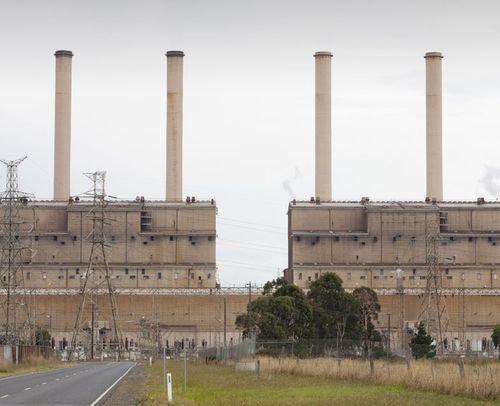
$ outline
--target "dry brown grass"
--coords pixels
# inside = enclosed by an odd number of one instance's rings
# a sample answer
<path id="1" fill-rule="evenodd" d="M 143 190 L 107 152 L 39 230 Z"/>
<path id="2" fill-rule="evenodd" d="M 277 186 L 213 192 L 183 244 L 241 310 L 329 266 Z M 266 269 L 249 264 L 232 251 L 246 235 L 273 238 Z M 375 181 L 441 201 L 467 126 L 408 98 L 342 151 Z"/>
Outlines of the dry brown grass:
<path id="1" fill-rule="evenodd" d="M 71 363 L 67 362 L 64 363 L 55 359 L 46 359 L 42 357 L 32 357 L 31 359 L 23 362 L 17 365 L 13 363 L 5 363 L 0 360 L 0 378 L 7 375 L 30 372 L 62 367 L 72 365 Z"/>
<path id="2" fill-rule="evenodd" d="M 469 396 L 481 399 L 496 399 L 500 397 L 500 362 L 491 360 L 417 360 L 406 361 L 396 360 L 373 360 L 371 365 L 370 360 L 325 358 L 303 359 L 260 357 L 260 371 L 276 373 L 288 373 L 300 375 L 328 377 L 346 380 L 360 381 L 381 384 L 400 384 L 410 388 L 433 391 L 443 393 Z"/>

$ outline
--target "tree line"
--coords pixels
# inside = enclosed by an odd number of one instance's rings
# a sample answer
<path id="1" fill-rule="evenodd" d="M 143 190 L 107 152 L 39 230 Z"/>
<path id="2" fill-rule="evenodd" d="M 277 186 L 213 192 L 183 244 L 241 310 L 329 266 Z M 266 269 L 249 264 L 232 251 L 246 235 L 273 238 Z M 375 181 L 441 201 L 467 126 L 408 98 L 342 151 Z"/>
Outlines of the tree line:
<path id="1" fill-rule="evenodd" d="M 305 294 L 303 290 L 281 278 L 268 282 L 264 286 L 262 296 L 248 304 L 247 313 L 239 315 L 236 320 L 237 327 L 241 329 L 244 337 L 254 336 L 259 340 L 290 340 L 297 341 L 313 338 L 321 338 L 336 339 L 337 348 L 341 348 L 345 340 L 356 340 L 362 343 L 363 348 L 366 353 L 370 352 L 372 342 L 381 342 L 381 335 L 375 328 L 373 322 L 378 319 L 380 308 L 377 295 L 373 290 L 367 287 L 356 288 L 351 294 L 343 288 L 341 278 L 334 273 L 325 273 L 310 285 L 309 291 Z"/>

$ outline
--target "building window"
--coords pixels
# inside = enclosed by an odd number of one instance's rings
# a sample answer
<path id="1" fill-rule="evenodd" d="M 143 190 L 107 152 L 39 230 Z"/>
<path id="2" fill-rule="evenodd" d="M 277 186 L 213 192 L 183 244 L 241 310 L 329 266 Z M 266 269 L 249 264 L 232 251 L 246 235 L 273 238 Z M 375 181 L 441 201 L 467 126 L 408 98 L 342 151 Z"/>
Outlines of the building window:
<path id="1" fill-rule="evenodd" d="M 40 240 L 39 239 L 39 236 L 35 236 L 34 239 L 36 241 Z"/>
<path id="2" fill-rule="evenodd" d="M 448 280 L 452 280 L 453 278 L 453 276 L 449 275 L 447 277 Z"/>
<path id="3" fill-rule="evenodd" d="M 481 273 L 477 273 L 477 280 L 481 280 L 482 276 L 482 274 Z"/>
<path id="4" fill-rule="evenodd" d="M 75 279 L 75 275 L 69 275 L 69 279 Z"/>
<path id="5" fill-rule="evenodd" d="M 178 272 L 174 272 L 174 279 L 178 279 Z"/>
<path id="6" fill-rule="evenodd" d="M 193 278 L 194 280 L 194 273 L 191 273 L 190 275 L 192 280 Z"/>
<path id="7" fill-rule="evenodd" d="M 141 269 L 141 274 L 144 275 L 145 275 L 145 269 L 143 269 L 145 268 Z"/>
<path id="8" fill-rule="evenodd" d="M 426 278 L 426 276 L 420 276 L 421 281 L 422 280 L 425 280 Z"/>
<path id="9" fill-rule="evenodd" d="M 169 236 L 169 241 L 174 241 L 174 237 L 173 236 Z"/>
<path id="10" fill-rule="evenodd" d="M 129 274 L 129 270 L 130 269 L 126 268 L 125 268 L 124 272 L 125 270 L 125 275 L 128 275 Z"/>
<path id="11" fill-rule="evenodd" d="M 449 269 L 445 269 L 445 274 L 448 275 L 449 275 Z"/>
<path id="12" fill-rule="evenodd" d="M 212 278 L 211 277 L 211 273 L 208 273 L 207 278 L 208 279 Z"/>
<path id="13" fill-rule="evenodd" d="M 155 239 L 155 237 L 154 236 L 150 236 L 150 241 L 154 241 Z"/>
<path id="14" fill-rule="evenodd" d="M 198 276 L 198 280 L 201 281 L 202 279 L 202 277 L 200 276 Z"/>
<path id="15" fill-rule="evenodd" d="M 120 275 L 116 275 L 115 278 L 116 279 L 120 279 Z"/>
<path id="16" fill-rule="evenodd" d="M 382 269 L 380 269 L 380 275 L 384 275 L 384 270 Z"/>
<path id="17" fill-rule="evenodd" d="M 412 271 L 413 275 L 415 275 L 417 271 L 415 267 Z"/>
<path id="18" fill-rule="evenodd" d="M 317 281 L 318 277 L 318 273 L 315 273 L 315 278 Z"/>
<path id="19" fill-rule="evenodd" d="M 308 276 L 308 281 L 311 281 L 311 276 Z"/>
<path id="20" fill-rule="evenodd" d="M 301 280 L 302 280 L 302 273 L 299 273 L 298 275 L 298 279 Z"/>
<path id="21" fill-rule="evenodd" d="M 379 277 L 380 276 L 376 275 L 372 278 L 376 280 L 377 279 L 379 279 Z"/>
<path id="22" fill-rule="evenodd" d="M 349 280 L 353 279 L 352 278 L 351 272 L 348 272 L 347 275 L 347 279 Z"/>
<path id="23" fill-rule="evenodd" d="M 137 277 L 134 275 L 129 275 L 129 279 L 134 279 Z"/>
<path id="24" fill-rule="evenodd" d="M 30 272 L 27 272 L 26 275 L 26 279 L 29 280 L 30 280 Z"/>
<path id="25" fill-rule="evenodd" d="M 149 275 L 143 275 L 143 279 L 149 279 Z"/>
<path id="26" fill-rule="evenodd" d="M 162 279 L 162 273 L 160 272 L 158 272 L 157 277 L 158 280 Z"/>
<path id="27" fill-rule="evenodd" d="M 46 272 L 43 272 L 42 275 L 42 279 L 45 280 L 47 279 L 47 275 Z"/>
<path id="28" fill-rule="evenodd" d="M 360 280 L 365 280 L 366 278 L 366 276 L 365 275 L 361 275 L 360 278 Z"/>
<path id="29" fill-rule="evenodd" d="M 58 237 L 57 236 L 53 236 L 53 241 L 57 241 L 58 239 Z"/>

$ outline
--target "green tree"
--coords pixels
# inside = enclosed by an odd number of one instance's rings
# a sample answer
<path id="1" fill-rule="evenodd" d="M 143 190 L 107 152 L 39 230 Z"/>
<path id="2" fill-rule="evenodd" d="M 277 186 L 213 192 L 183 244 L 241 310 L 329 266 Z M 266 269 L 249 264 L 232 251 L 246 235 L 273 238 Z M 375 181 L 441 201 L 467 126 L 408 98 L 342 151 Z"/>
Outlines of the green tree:
<path id="1" fill-rule="evenodd" d="M 307 296 L 311 302 L 313 311 L 313 320 L 315 336 L 322 338 L 336 337 L 337 343 L 337 350 L 342 347 L 342 343 L 345 338 L 355 339 L 360 336 L 359 314 L 360 308 L 359 302 L 355 297 L 344 290 L 342 286 L 342 281 L 340 277 L 334 273 L 325 273 L 310 285 L 310 290 Z"/>
<path id="2" fill-rule="evenodd" d="M 363 334 L 364 349 L 366 353 L 370 350 L 370 343 L 373 341 L 380 341 L 380 334 L 376 331 L 372 321 L 378 319 L 378 313 L 380 310 L 380 306 L 376 292 L 370 288 L 366 287 L 358 287 L 353 292 L 353 296 L 357 299 L 360 304 L 360 322 Z"/>
<path id="3" fill-rule="evenodd" d="M 423 322 L 418 325 L 416 335 L 412 339 L 409 345 L 411 349 L 413 357 L 417 359 L 422 358 L 433 358 L 436 354 L 436 346 L 433 342 L 433 338 L 429 334 L 428 335 Z"/>
<path id="4" fill-rule="evenodd" d="M 302 290 L 296 286 L 289 283 L 283 278 L 279 278 L 265 284 L 263 291 L 263 296 L 258 298 L 250 303 L 247 307 L 247 314 L 239 315 L 236 319 L 236 325 L 243 330 L 243 336 L 248 337 L 252 333 L 256 333 L 258 339 L 294 339 L 296 340 L 311 336 L 312 313 L 311 306 L 308 302 Z"/>
<path id="5" fill-rule="evenodd" d="M 498 347 L 500 343 L 500 325 L 496 325 L 491 336 L 495 348 L 499 348 Z"/>
<path id="6" fill-rule="evenodd" d="M 35 333 L 35 339 L 36 345 L 43 346 L 51 346 L 51 336 L 47 329 L 37 329 Z"/>

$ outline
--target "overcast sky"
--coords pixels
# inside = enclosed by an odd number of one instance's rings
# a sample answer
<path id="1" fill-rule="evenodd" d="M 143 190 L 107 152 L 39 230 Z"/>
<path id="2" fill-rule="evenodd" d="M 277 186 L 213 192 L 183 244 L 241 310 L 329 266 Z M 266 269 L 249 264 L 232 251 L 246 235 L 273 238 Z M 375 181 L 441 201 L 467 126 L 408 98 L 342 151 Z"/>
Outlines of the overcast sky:
<path id="1" fill-rule="evenodd" d="M 89 189 L 83 171 L 107 170 L 109 194 L 128 199 L 139 195 L 158 200 L 165 197 L 166 50 L 184 50 L 184 195 L 216 199 L 219 209 L 217 232 L 219 278 L 223 285 L 266 282 L 287 266 L 286 211 L 290 198 L 307 199 L 314 194 L 314 51 L 333 51 L 333 199 L 424 199 L 425 193 L 425 69 L 423 56 L 426 51 L 443 52 L 444 199 L 496 199 L 500 189 L 500 51 L 500 2 L 496 1 L 173 1 L 14 1 L 0 0 L 0 157 L 12 159 L 27 154 L 29 158 L 20 168 L 20 186 L 40 199 L 52 197 L 54 105 L 54 50 L 73 50 L 72 195 Z M 2 183 L 6 172 L 0 168 Z"/>

